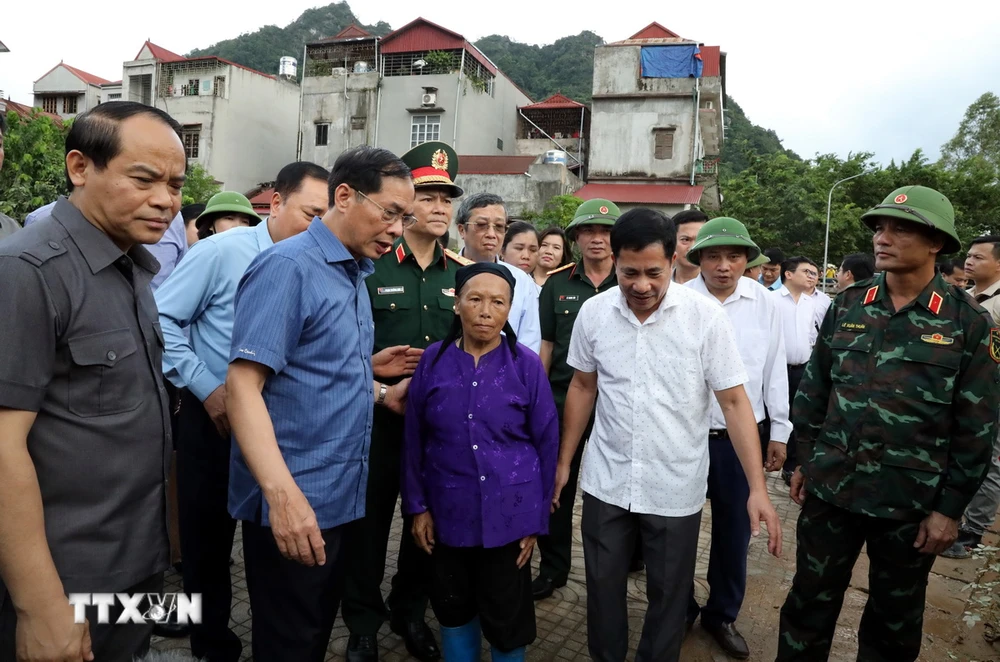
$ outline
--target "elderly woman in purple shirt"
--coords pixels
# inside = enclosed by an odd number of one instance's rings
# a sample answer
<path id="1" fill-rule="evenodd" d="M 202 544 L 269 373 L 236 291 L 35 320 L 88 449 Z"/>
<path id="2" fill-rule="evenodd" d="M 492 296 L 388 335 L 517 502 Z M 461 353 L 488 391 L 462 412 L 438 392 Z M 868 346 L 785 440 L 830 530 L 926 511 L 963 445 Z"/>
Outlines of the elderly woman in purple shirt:
<path id="1" fill-rule="evenodd" d="M 530 561 L 536 537 L 547 533 L 558 448 L 558 424 L 552 393 L 540 358 L 529 349 L 519 344 L 507 320 L 515 284 L 513 276 L 502 265 L 476 262 L 456 272 L 456 316 L 448 337 L 426 349 L 410 384 L 405 425 L 401 489 L 405 513 L 414 515 L 413 532 L 418 546 L 432 556 L 431 603 L 441 626 L 442 646 L 445 662 L 479 662 L 482 636 L 491 644 L 493 661 L 525 660 L 525 647 L 537 637 L 531 586 Z"/>

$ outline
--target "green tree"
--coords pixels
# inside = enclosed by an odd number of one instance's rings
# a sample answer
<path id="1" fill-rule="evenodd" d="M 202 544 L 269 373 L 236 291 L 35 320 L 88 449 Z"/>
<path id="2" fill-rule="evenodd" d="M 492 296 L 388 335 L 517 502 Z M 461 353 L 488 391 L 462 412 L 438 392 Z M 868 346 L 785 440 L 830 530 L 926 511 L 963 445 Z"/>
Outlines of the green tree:
<path id="1" fill-rule="evenodd" d="M 182 192 L 182 204 L 186 205 L 198 203 L 206 204 L 212 196 L 221 191 L 221 186 L 198 162 L 189 166 L 184 186 Z"/>
<path id="2" fill-rule="evenodd" d="M 4 139 L 5 160 L 0 175 L 0 211 L 20 221 L 31 211 L 54 200 L 67 192 L 65 174 L 65 138 L 68 131 L 68 124 L 60 125 L 47 116 L 34 112 L 30 118 L 22 118 L 11 110 L 7 115 L 8 127 Z"/>
<path id="3" fill-rule="evenodd" d="M 572 220 L 577 209 L 583 200 L 572 195 L 559 195 L 551 198 L 546 204 L 541 212 L 528 211 L 522 214 L 523 219 L 530 222 L 540 229 L 555 226 L 565 229 Z"/>
<path id="4" fill-rule="evenodd" d="M 968 107 L 963 119 L 954 137 L 942 147 L 941 164 L 955 170 L 971 160 L 981 159 L 996 168 L 1000 168 L 1000 99 L 993 92 L 986 92 Z"/>

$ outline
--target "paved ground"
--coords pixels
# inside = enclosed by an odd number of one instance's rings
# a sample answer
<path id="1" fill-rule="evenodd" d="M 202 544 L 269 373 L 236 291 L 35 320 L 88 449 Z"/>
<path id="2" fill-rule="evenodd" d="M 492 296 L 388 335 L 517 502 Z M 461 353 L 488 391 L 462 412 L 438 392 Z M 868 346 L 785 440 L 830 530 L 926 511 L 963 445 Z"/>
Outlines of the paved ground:
<path id="1" fill-rule="evenodd" d="M 785 545 L 782 559 L 768 556 L 765 537 L 751 541 L 748 563 L 748 592 L 737 626 L 749 642 L 753 660 L 774 660 L 777 644 L 778 611 L 792 581 L 795 551 L 794 530 L 799 508 L 788 498 L 788 490 L 775 473 L 767 479 L 771 497 L 783 521 Z M 982 627 L 970 629 L 961 620 L 969 594 L 964 588 L 973 580 L 982 560 L 954 561 L 939 559 L 931 576 L 925 620 L 925 639 L 920 660 L 930 662 L 958 661 L 967 662 L 1000 661 L 1000 654 L 982 639 Z M 576 509 L 577 527 L 574 549 L 574 567 L 568 585 L 537 605 L 538 638 L 528 651 L 528 662 L 588 660 L 586 630 L 586 593 L 579 530 L 580 503 Z M 831 661 L 842 662 L 856 659 L 858 626 L 867 594 L 867 560 L 862 554 L 841 615 Z M 240 540 L 234 549 L 234 628 L 245 642 L 243 660 L 250 660 L 250 615 Z M 645 610 L 645 577 L 642 573 L 629 577 L 630 659 L 633 660 Z M 682 660 L 693 662 L 715 662 L 729 659 L 697 625 L 683 647 Z M 708 593 L 706 581 L 711 513 L 708 504 L 703 515 L 696 579 L 696 596 L 702 604 Z M 401 640 L 384 626 L 380 635 L 381 661 L 400 662 L 410 659 Z M 330 642 L 328 660 L 343 660 L 349 632 L 339 618 Z M 188 649 L 188 639 L 154 639 L 155 649 Z M 172 573 L 167 576 L 167 591 L 181 591 L 178 575 Z M 389 549 L 397 548 L 402 523 L 397 519 Z M 395 567 L 395 554 L 390 552 L 389 569 Z M 428 619 L 437 631 L 432 611 L 428 610 Z M 388 572 L 382 592 L 389 593 Z M 485 646 L 482 660 L 490 660 Z"/>

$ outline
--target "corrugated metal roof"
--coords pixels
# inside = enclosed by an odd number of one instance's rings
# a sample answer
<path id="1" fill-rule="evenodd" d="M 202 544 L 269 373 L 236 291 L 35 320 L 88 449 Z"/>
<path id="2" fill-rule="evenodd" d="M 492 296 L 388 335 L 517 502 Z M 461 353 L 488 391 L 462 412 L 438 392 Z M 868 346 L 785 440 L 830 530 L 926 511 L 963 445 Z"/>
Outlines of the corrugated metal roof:
<path id="1" fill-rule="evenodd" d="M 405 53 L 426 51 L 464 49 L 489 71 L 495 75 L 499 72 L 497 67 L 483 54 L 460 34 L 422 18 L 418 18 L 406 25 L 386 35 L 380 42 L 380 50 L 382 54 Z"/>
<path id="2" fill-rule="evenodd" d="M 703 63 L 703 77 L 717 77 L 721 75 L 720 59 L 721 57 L 721 47 L 717 46 L 701 46 L 700 50 Z"/>
<path id="3" fill-rule="evenodd" d="M 589 183 L 573 194 L 584 200 L 602 198 L 617 203 L 648 204 L 671 204 L 675 205 L 700 203 L 704 187 L 677 184 L 608 184 Z"/>
<path id="4" fill-rule="evenodd" d="M 458 157 L 459 163 L 458 174 L 496 174 L 519 175 L 525 173 L 538 157 L 532 156 L 517 156 L 461 155 Z"/>
<path id="5" fill-rule="evenodd" d="M 522 107 L 522 109 L 565 109 L 582 108 L 586 106 L 560 93 L 556 93 L 543 101 Z"/>

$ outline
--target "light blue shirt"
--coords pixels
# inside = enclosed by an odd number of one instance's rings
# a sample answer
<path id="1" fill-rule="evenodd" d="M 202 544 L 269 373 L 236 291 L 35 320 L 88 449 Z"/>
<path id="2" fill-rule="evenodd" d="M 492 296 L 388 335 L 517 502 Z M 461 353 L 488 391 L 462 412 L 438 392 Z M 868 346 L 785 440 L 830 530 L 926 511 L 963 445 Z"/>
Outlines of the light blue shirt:
<path id="1" fill-rule="evenodd" d="M 173 220 L 159 242 L 146 247 L 160 265 L 160 269 L 149 284 L 154 293 L 184 256 L 188 248 L 184 220 L 179 212 Z M 50 215 L 51 210 L 55 207 L 57 201 L 43 206 L 29 213 L 24 220 L 24 228 L 39 220 Z"/>
<path id="2" fill-rule="evenodd" d="M 779 275 L 779 278 L 770 286 L 764 286 L 770 291 L 776 291 L 780 290 L 783 285 L 782 280 Z M 758 276 L 758 282 L 763 286 L 763 276 Z"/>
<path id="3" fill-rule="evenodd" d="M 374 399 L 371 360 L 374 341 L 374 326 L 370 299 L 364 280 L 375 271 L 371 259 L 356 260 L 320 219 L 315 218 L 306 232 L 280 242 L 254 259 L 243 278 L 237 291 L 230 361 L 241 359 L 264 365 L 273 372 L 266 378 L 262 393 L 282 457 L 296 483 L 314 510 L 320 529 L 329 529 L 364 517 Z M 229 512 L 234 518 L 269 526 L 269 507 L 238 446 L 234 445 L 230 461 Z"/>
<path id="4" fill-rule="evenodd" d="M 497 262 L 508 269 L 515 278 L 515 284 L 513 299 L 509 315 L 509 321 L 519 343 L 528 347 L 537 354 L 540 352 L 541 338 L 539 311 L 538 288 L 532 277 L 518 267 L 497 260 Z"/>
<path id="5" fill-rule="evenodd" d="M 274 245 L 265 221 L 254 227 L 239 227 L 213 235 L 196 243 L 166 281 L 155 293 L 165 344 L 162 363 L 164 375 L 178 388 L 187 388 L 202 402 L 225 381 L 228 367 L 238 285 L 247 268 L 260 253 Z"/>

